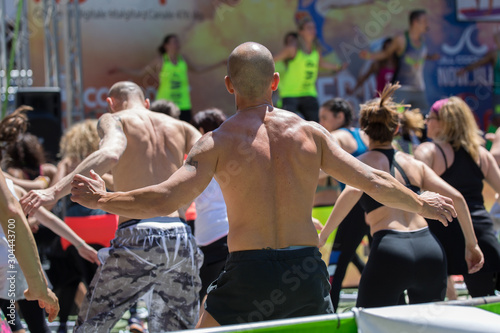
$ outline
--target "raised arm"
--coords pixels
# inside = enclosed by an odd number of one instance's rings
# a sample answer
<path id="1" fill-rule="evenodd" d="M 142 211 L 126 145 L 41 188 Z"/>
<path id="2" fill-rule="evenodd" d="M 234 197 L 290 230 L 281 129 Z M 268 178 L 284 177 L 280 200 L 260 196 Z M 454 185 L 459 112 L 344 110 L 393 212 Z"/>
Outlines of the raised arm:
<path id="1" fill-rule="evenodd" d="M 273 58 L 275 62 L 287 60 L 292 59 L 295 57 L 297 51 L 297 47 L 295 46 L 287 46 L 279 53 L 273 57 Z"/>
<path id="2" fill-rule="evenodd" d="M 15 251 L 15 255 L 28 283 L 29 289 L 25 291 L 25 295 L 28 300 L 38 300 L 41 307 L 46 309 L 49 315 L 49 321 L 53 321 L 57 315 L 59 308 L 58 300 L 54 293 L 47 287 L 47 283 L 41 265 L 36 245 L 27 221 L 17 200 L 11 193 L 6 183 L 2 173 L 0 173 L 0 208 L 1 224 L 9 244 Z"/>
<path id="3" fill-rule="evenodd" d="M 357 188 L 369 195 L 374 199 L 387 206 L 419 214 L 425 217 L 438 220 L 445 224 L 456 216 L 452 200 L 446 197 L 437 194 L 425 193 L 418 196 L 395 179 L 390 174 L 373 168 L 361 162 L 344 151 L 339 146 L 335 144 L 326 130 L 322 130 L 319 126 L 315 127 L 322 132 L 321 138 L 322 146 L 322 161 L 321 168 L 326 172 L 339 181 Z"/>
<path id="4" fill-rule="evenodd" d="M 188 67 L 188 69 L 194 72 L 202 73 L 210 71 L 218 67 L 225 65 L 227 61 L 228 60 L 224 59 L 211 65 L 204 66 L 200 66 L 196 65 L 188 58 L 183 56 L 184 59 Z"/>
<path id="5" fill-rule="evenodd" d="M 485 178 L 485 181 L 492 187 L 495 192 L 500 193 L 500 169 L 493 155 L 483 147 L 480 147 L 481 168 Z"/>
<path id="6" fill-rule="evenodd" d="M 386 48 L 377 52 L 371 53 L 367 51 L 362 51 L 359 55 L 362 59 L 378 61 L 387 59 L 395 53 L 400 54 L 404 51 L 406 41 L 404 35 L 397 35 Z"/>
<path id="7" fill-rule="evenodd" d="M 72 183 L 71 200 L 90 208 L 98 208 L 108 212 L 133 218 L 148 218 L 170 214 L 196 198 L 207 187 L 214 175 L 217 163 L 217 153 L 211 131 L 200 139 L 191 150 L 183 166 L 178 170 L 167 180 L 159 184 L 127 192 L 106 192 L 102 179 L 98 178 L 96 174 L 92 174 L 96 181 L 80 175 L 75 176 Z"/>
<path id="8" fill-rule="evenodd" d="M 465 239 L 466 246 L 465 257 L 468 267 L 469 274 L 475 273 L 481 269 L 484 263 L 484 257 L 478 245 L 477 239 L 474 231 L 470 214 L 467 204 L 462 194 L 437 175 L 433 170 L 424 163 L 415 161 L 416 165 L 414 166 L 422 168 L 423 182 L 421 188 L 425 190 L 429 190 L 450 197 L 453 201 L 457 214 L 458 221 Z"/>
<path id="9" fill-rule="evenodd" d="M 319 65 L 319 67 L 324 69 L 331 70 L 335 73 L 334 74 L 346 68 L 348 64 L 346 63 L 342 65 L 334 64 L 325 60 L 324 59 L 320 54 Z"/>
<path id="10" fill-rule="evenodd" d="M 481 58 L 477 61 L 472 63 L 461 69 L 457 71 L 457 75 L 462 75 L 469 71 L 471 71 L 481 66 L 488 64 L 494 65 L 495 61 L 496 53 L 495 51 L 489 51 L 485 56 Z"/>
<path id="11" fill-rule="evenodd" d="M 154 58 L 151 62 L 144 67 L 140 69 L 130 69 L 122 67 L 115 67 L 109 70 L 108 73 L 110 75 L 118 73 L 122 73 L 127 75 L 136 76 L 144 76 L 148 74 L 150 74 L 156 76 L 161 67 L 162 63 L 162 59 L 161 56 L 159 56 Z"/>
<path id="12" fill-rule="evenodd" d="M 19 186 L 26 190 L 46 189 L 49 185 L 50 178 L 46 176 L 39 176 L 33 180 L 22 179 L 14 177 L 9 174 L 5 172 L 4 173 L 4 177 L 7 179 L 11 179 L 15 185 Z"/>
<path id="13" fill-rule="evenodd" d="M 362 86 L 365 81 L 372 75 L 377 73 L 379 67 L 378 62 L 373 62 L 368 70 L 358 78 L 356 85 L 352 88 L 348 90 L 348 93 L 351 94 L 355 92 L 358 88 Z"/>
<path id="14" fill-rule="evenodd" d="M 493 156 L 498 166 L 499 164 L 500 166 L 500 128 L 498 128 L 495 133 L 495 134 L 492 145 L 490 151 L 490 152 Z"/>
<path id="15" fill-rule="evenodd" d="M 99 120 L 97 126 L 98 132 L 101 138 L 100 148 L 91 154 L 80 163 L 75 170 L 64 177 L 54 185 L 44 190 L 31 191 L 20 200 L 20 202 L 26 214 L 33 215 L 40 206 L 52 204 L 64 196 L 70 193 L 71 187 L 71 182 L 76 174 L 80 174 L 89 175 L 90 169 L 94 170 L 99 174 L 103 174 L 111 169 L 119 160 L 125 149 L 127 144 L 127 140 L 123 130 L 123 126 L 120 117 L 109 113 L 103 115 Z"/>

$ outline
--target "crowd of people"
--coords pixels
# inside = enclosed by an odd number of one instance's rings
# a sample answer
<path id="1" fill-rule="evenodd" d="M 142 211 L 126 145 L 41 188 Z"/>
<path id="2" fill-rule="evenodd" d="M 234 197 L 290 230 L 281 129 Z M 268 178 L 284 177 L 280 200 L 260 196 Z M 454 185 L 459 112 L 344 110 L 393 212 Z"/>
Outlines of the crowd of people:
<path id="1" fill-rule="evenodd" d="M 234 96 L 237 113 L 228 119 L 223 111 L 209 108 L 192 114 L 187 69 L 196 69 L 181 53 L 178 36 L 167 35 L 159 49 L 160 56 L 141 71 L 115 68 L 110 73 L 143 74 L 152 68 L 160 69 L 157 101 L 150 103 L 140 86 L 130 81 L 119 81 L 110 88 L 107 99 L 108 112 L 98 119 L 78 123 L 67 130 L 61 141 L 60 161 L 56 166 L 46 163 L 39 140 L 23 133 L 26 126 L 25 106 L 1 121 L 0 136 L 2 143 L 1 214 L 16 221 L 16 255 L 20 266 L 17 285 L 29 290 L 15 298 L 31 332 L 48 332 L 44 312 L 34 300 L 54 319 L 60 306 L 42 270 L 38 253 L 48 256 L 52 267 L 46 274 L 58 296 L 61 308 L 59 332 L 66 332 L 69 312 L 80 294 L 75 332 L 109 332 L 130 309 L 130 331 L 143 332 L 143 322 L 134 316 L 139 299 L 148 307 L 147 330 L 156 332 L 333 313 L 339 308 L 339 295 L 349 262 L 355 263 L 361 274 L 356 306 L 370 307 L 431 302 L 453 297 L 449 276 L 462 275 L 472 297 L 494 295 L 500 287 L 500 244 L 491 218 L 484 205 L 483 180 L 500 194 L 500 133 L 490 152 L 483 147 L 484 143 L 470 107 L 457 96 L 438 101 L 428 108 L 422 72 L 424 60 L 438 58 L 428 54 L 423 37 L 428 28 L 425 10 L 411 12 L 408 32 L 385 40 L 380 53 L 361 52 L 361 57 L 376 61 L 349 91 L 353 94 L 372 73 L 378 77 L 375 97 L 361 105 L 358 117 L 345 99 L 335 98 L 318 105 L 316 83 L 319 67 L 338 73 L 345 66 L 324 61 L 313 20 L 306 18 L 299 23 L 297 33 L 288 33 L 283 51 L 274 55 L 262 44 L 247 42 L 235 47 L 227 60 L 204 69 L 227 63 L 226 90 Z M 61 217 L 116 215 L 118 226 L 109 246 L 89 244 L 47 209 L 62 210 Z M 10 237 L 7 219 L 2 219 L 0 276 L 7 275 Z M 7 278 L 0 283 L 0 304 L 5 315 L 10 313 Z M 356 255 L 356 249 L 365 236 L 370 237 L 370 254 L 366 263 Z M 43 225 L 74 245 L 67 250 L 47 235 Z M 273 97 L 279 86 L 282 109 L 273 106 Z M 24 331 L 19 320 L 9 326 L 14 333 Z M 188 218 L 188 206 L 195 207 L 196 218 Z M 328 246 L 326 259 L 319 250 Z"/>

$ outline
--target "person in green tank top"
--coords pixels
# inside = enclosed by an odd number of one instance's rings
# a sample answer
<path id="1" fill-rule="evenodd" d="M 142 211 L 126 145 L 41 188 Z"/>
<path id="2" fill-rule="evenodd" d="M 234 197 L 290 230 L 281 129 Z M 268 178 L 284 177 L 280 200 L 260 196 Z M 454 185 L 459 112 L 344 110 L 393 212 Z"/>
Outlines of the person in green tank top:
<path id="1" fill-rule="evenodd" d="M 319 111 L 319 105 L 317 99 L 316 82 L 319 67 L 337 72 L 342 70 L 345 66 L 329 63 L 323 59 L 321 53 L 320 45 L 317 39 L 317 32 L 315 24 L 308 16 L 299 23 L 298 32 L 298 41 L 296 45 L 292 44 L 286 47 L 278 54 L 274 58 L 274 62 L 287 61 L 287 66 L 286 75 L 282 75 L 279 88 L 283 103 L 283 109 L 302 115 L 306 120 L 319 121 L 318 113 Z"/>
<path id="2" fill-rule="evenodd" d="M 284 38 L 284 44 L 285 48 L 291 46 L 297 47 L 298 36 L 297 32 L 288 32 Z M 282 81 L 287 72 L 288 66 L 288 60 L 281 61 L 277 61 L 275 64 L 275 71 L 280 74 L 280 78 Z M 283 104 L 282 99 L 280 93 L 279 94 L 280 88 L 273 93 L 273 105 L 277 106 L 277 107 L 281 108 Z"/>
<path id="3" fill-rule="evenodd" d="M 493 66 L 493 76 L 492 99 L 491 98 L 492 106 L 492 122 L 487 129 L 487 133 L 496 133 L 498 128 L 497 124 L 498 124 L 500 116 L 500 43 L 500 32 L 497 32 L 494 36 L 494 41 L 496 45 L 496 48 L 490 51 L 484 56 L 477 61 L 472 63 L 465 67 L 457 71 L 457 76 L 461 76 L 470 71 L 482 66 L 489 65 Z M 487 149 L 490 150 L 492 145 L 490 139 L 486 144 Z"/>
<path id="4" fill-rule="evenodd" d="M 158 87 L 156 100 L 162 99 L 174 102 L 181 110 L 180 119 L 189 122 L 191 121 L 191 103 L 188 70 L 199 72 L 209 71 L 221 65 L 225 64 L 225 60 L 219 62 L 202 68 L 194 65 L 186 57 L 181 54 L 181 46 L 178 36 L 174 34 L 169 34 L 163 40 L 158 49 L 159 57 L 155 57 L 148 65 L 143 68 L 138 70 L 128 69 L 120 67 L 114 68 L 108 72 L 112 74 L 119 72 L 124 73 L 129 75 L 142 76 L 158 73 Z"/>

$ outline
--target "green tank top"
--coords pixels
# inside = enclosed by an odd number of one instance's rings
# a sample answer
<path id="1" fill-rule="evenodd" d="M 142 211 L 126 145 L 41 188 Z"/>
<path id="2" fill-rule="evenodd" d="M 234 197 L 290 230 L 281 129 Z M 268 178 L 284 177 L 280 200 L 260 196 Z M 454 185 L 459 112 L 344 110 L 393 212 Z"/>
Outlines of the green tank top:
<path id="1" fill-rule="evenodd" d="M 165 99 L 173 102 L 182 110 L 191 110 L 191 105 L 187 69 L 187 65 L 180 55 L 178 58 L 177 63 L 174 65 L 169 59 L 168 55 L 166 53 L 163 57 L 164 61 L 159 76 L 159 85 L 156 97 L 156 99 Z"/>
<path id="2" fill-rule="evenodd" d="M 286 71 L 286 75 L 282 76 L 279 86 L 280 96 L 284 98 L 295 97 L 304 97 L 308 96 L 317 97 L 316 83 L 318 72 L 320 55 L 318 51 L 315 49 L 309 54 L 304 53 L 302 50 L 298 49 L 295 57 L 288 62 L 288 67 Z"/>

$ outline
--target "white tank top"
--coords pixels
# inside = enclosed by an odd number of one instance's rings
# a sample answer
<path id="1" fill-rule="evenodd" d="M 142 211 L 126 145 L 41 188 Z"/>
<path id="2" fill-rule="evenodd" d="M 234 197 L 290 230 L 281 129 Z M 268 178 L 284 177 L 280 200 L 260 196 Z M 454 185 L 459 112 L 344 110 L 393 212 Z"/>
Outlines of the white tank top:
<path id="1" fill-rule="evenodd" d="M 195 237 L 198 245 L 203 246 L 207 245 L 227 235 L 229 230 L 227 211 L 224 199 L 220 187 L 214 178 L 207 187 L 195 200 L 197 217 L 195 221 Z"/>

